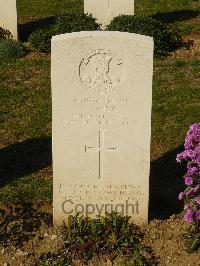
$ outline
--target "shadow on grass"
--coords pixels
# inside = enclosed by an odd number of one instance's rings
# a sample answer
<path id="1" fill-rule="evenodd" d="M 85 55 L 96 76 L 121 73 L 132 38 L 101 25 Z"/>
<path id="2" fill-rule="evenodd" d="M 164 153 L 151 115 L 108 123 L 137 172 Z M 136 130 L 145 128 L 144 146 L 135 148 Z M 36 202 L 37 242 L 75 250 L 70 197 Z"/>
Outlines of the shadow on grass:
<path id="1" fill-rule="evenodd" d="M 0 245 L 4 246 L 11 245 L 19 248 L 23 246 L 25 242 L 34 237 L 38 233 L 38 229 L 44 224 L 48 226 L 52 226 L 52 215 L 44 212 L 40 212 L 30 204 L 26 203 L 26 204 L 19 206 L 12 207 L 12 206 L 2 208 L 0 206 Z"/>
<path id="2" fill-rule="evenodd" d="M 18 25 L 19 36 L 19 40 L 23 41 L 23 42 L 27 41 L 30 34 L 34 31 L 38 29 L 45 28 L 49 27 L 49 26 L 55 22 L 56 17 L 54 16 L 48 16 L 50 17 L 43 18 L 33 21 L 27 23 L 21 24 Z"/>
<path id="3" fill-rule="evenodd" d="M 183 145 L 167 153 L 163 156 L 156 160 L 151 162 L 150 179 L 150 186 L 149 217 L 150 221 L 155 218 L 158 219 L 164 219 L 169 218 L 169 216 L 176 213 L 180 213 L 183 209 L 183 202 L 178 200 L 178 195 L 184 188 L 183 180 L 182 178 L 186 171 L 186 164 L 178 164 L 176 161 L 176 155 L 183 151 Z"/>
<path id="4" fill-rule="evenodd" d="M 192 10 L 180 10 L 178 11 L 162 13 L 158 13 L 152 16 L 154 18 L 161 21 L 162 22 L 169 23 L 173 23 L 173 22 L 189 20 L 193 18 L 198 17 L 200 15 L 200 11 Z"/>
<path id="5" fill-rule="evenodd" d="M 52 164 L 51 145 L 51 138 L 40 138 L 38 139 L 32 139 L 22 142 L 14 144 L 0 150 L 0 186 L 2 186 L 14 179 L 22 177 L 30 174 L 47 167 Z"/>
<path id="6" fill-rule="evenodd" d="M 182 176 L 183 176 L 186 170 L 186 165 L 181 165 L 176 162 L 176 155 L 182 151 L 183 147 L 181 146 L 173 150 L 151 163 L 150 180 L 150 187 L 149 216 L 150 220 L 154 218 L 160 219 L 164 219 L 175 213 L 180 213 L 183 209 L 183 203 L 177 199 L 178 195 L 184 188 Z M 0 186 L 2 186 L 16 178 L 20 178 L 47 167 L 52 164 L 51 149 L 51 138 L 41 138 L 39 139 L 33 139 L 12 145 L 0 150 Z"/>

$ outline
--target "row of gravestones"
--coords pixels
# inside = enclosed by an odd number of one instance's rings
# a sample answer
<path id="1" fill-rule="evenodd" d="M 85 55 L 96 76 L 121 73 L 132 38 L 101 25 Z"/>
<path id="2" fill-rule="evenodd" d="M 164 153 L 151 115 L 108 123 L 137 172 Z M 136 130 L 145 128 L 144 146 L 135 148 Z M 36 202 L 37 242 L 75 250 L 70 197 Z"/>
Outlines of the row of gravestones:
<path id="1" fill-rule="evenodd" d="M 110 23 L 111 19 L 115 17 L 122 14 L 126 14 L 129 15 L 134 14 L 134 0 L 84 0 L 84 13 L 88 13 L 93 15 L 93 17 L 97 18 L 98 23 L 101 23 L 103 28 Z M 18 39 L 17 20 L 17 11 L 16 0 L 0 0 L 0 27 L 1 27 L 8 30 L 12 33 L 14 39 Z"/>
<path id="2" fill-rule="evenodd" d="M 153 69 L 153 39 L 149 37 L 131 33 L 97 31 L 95 32 L 80 32 L 54 36 L 52 40 L 51 67 L 52 86 L 53 134 L 54 210 L 54 224 L 61 224 L 66 217 L 78 213 L 93 217 L 114 211 L 130 216 L 135 223 L 140 224 L 148 222 L 149 181 L 151 124 L 152 81 Z M 87 1 L 92 3 L 97 1 Z"/>

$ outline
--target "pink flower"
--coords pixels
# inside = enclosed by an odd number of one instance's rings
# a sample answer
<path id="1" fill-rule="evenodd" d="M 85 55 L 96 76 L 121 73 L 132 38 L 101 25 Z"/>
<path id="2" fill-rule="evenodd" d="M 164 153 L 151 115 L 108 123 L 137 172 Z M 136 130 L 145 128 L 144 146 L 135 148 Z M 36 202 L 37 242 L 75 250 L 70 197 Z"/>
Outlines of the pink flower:
<path id="1" fill-rule="evenodd" d="M 190 198 L 193 197 L 194 193 L 194 189 L 192 188 L 187 192 L 186 193 L 186 197 Z"/>
<path id="2" fill-rule="evenodd" d="M 185 193 L 181 192 L 178 197 L 179 200 L 183 200 L 184 196 L 184 194 Z"/>
<path id="3" fill-rule="evenodd" d="M 195 215 L 197 220 L 200 220 L 200 211 L 197 211 Z"/>
<path id="4" fill-rule="evenodd" d="M 193 181 L 192 177 L 188 176 L 186 176 L 185 179 L 185 184 L 189 186 L 193 184 Z"/>
<path id="5" fill-rule="evenodd" d="M 192 188 L 187 192 L 186 193 L 186 197 L 190 198 L 194 196 L 194 194 L 195 194 L 200 191 L 200 185 L 195 186 L 197 187 Z"/>
<path id="6" fill-rule="evenodd" d="M 187 185 L 187 188 L 185 192 L 181 192 L 178 197 L 180 201 L 186 198 L 187 202 L 184 207 L 185 214 L 183 218 L 186 222 L 200 221 L 200 209 L 199 211 L 200 203 L 200 122 L 199 124 L 195 124 L 191 126 L 189 130 L 185 139 L 185 149 L 182 153 L 178 154 L 176 158 L 177 162 L 187 161 L 187 173 L 184 177 L 185 185 Z"/>
<path id="7" fill-rule="evenodd" d="M 188 169 L 187 175 L 192 176 L 195 174 L 198 174 L 198 168 L 197 167 L 193 167 L 189 166 Z"/>
<path id="8" fill-rule="evenodd" d="M 193 220 L 193 212 L 190 210 L 188 210 L 185 214 L 183 218 L 184 221 L 188 222 L 192 222 Z"/>
<path id="9" fill-rule="evenodd" d="M 188 132 L 186 137 L 184 147 L 185 145 L 185 149 L 190 149 L 196 146 L 196 144 L 200 143 L 200 124 L 193 124 L 190 128 Z"/>
<path id="10" fill-rule="evenodd" d="M 185 212 L 187 210 L 189 210 L 190 206 L 187 204 L 185 204 L 184 208 Z"/>
<path id="11" fill-rule="evenodd" d="M 195 201 L 199 206 L 200 204 L 200 197 L 197 197 L 195 200 Z"/>

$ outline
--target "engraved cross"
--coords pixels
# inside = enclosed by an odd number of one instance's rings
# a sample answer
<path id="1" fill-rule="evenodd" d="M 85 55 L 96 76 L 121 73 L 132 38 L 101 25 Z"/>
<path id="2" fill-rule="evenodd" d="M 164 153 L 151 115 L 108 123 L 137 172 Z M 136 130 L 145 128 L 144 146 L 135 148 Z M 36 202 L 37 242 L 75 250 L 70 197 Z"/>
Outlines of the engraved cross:
<path id="1" fill-rule="evenodd" d="M 105 134 L 105 130 L 99 130 L 98 143 L 98 147 L 94 147 L 88 146 L 85 145 L 85 152 L 89 152 L 90 151 L 94 152 L 98 152 L 99 164 L 99 175 L 98 179 L 103 178 L 103 158 L 104 160 L 103 156 L 104 152 L 108 152 L 117 151 L 118 147 L 105 147 L 104 144 Z"/>

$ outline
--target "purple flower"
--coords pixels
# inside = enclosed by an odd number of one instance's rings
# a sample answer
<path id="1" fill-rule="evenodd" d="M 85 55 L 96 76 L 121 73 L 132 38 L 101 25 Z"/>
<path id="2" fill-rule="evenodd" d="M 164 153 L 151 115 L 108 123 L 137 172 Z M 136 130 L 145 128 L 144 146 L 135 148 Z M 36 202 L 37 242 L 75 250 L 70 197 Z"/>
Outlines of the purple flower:
<path id="1" fill-rule="evenodd" d="M 197 158 L 196 162 L 200 167 L 200 153 Z"/>
<path id="2" fill-rule="evenodd" d="M 200 197 L 197 197 L 195 200 L 195 201 L 199 206 L 200 204 Z"/>
<path id="3" fill-rule="evenodd" d="M 198 153 L 200 153 L 200 144 L 196 146 L 194 150 Z"/>
<path id="4" fill-rule="evenodd" d="M 198 192 L 199 190 L 199 185 L 195 187 L 190 189 L 187 193 L 186 191 L 186 197 L 191 198 L 195 195 L 194 194 Z"/>
<path id="5" fill-rule="evenodd" d="M 197 187 L 192 188 L 188 191 L 186 193 L 186 197 L 191 198 L 195 195 L 194 194 L 198 192 L 200 188 L 200 185 L 195 186 Z"/>
<path id="6" fill-rule="evenodd" d="M 195 174 L 198 174 L 198 168 L 197 167 L 193 167 L 189 166 L 188 169 L 187 175 L 192 176 Z"/>
<path id="7" fill-rule="evenodd" d="M 188 222 L 192 222 L 193 220 L 193 212 L 190 210 L 188 210 L 185 214 L 183 218 L 184 221 Z"/>
<path id="8" fill-rule="evenodd" d="M 194 189 L 192 187 L 190 190 L 186 192 L 186 197 L 190 198 L 193 197 L 194 193 Z"/>
<path id="9" fill-rule="evenodd" d="M 200 124 L 195 124 L 191 126 L 186 136 L 184 145 L 186 150 L 177 155 L 176 162 L 188 161 L 187 168 L 187 173 L 184 177 L 185 184 L 188 186 L 185 192 L 181 192 L 179 195 L 179 200 L 186 198 L 187 202 L 184 207 L 185 214 L 183 218 L 186 222 L 191 222 L 195 221 L 200 220 L 200 212 L 199 208 L 200 204 Z"/>
<path id="10" fill-rule="evenodd" d="M 181 192 L 178 197 L 179 200 L 183 200 L 184 196 L 184 194 L 185 193 Z"/>
<path id="11" fill-rule="evenodd" d="M 190 206 L 187 204 L 185 204 L 184 208 L 185 212 L 186 210 L 190 210 Z"/>
<path id="12" fill-rule="evenodd" d="M 182 159 L 182 154 L 181 153 L 177 155 L 176 160 L 178 163 L 181 163 L 183 158 Z"/>
<path id="13" fill-rule="evenodd" d="M 184 147 L 185 145 L 185 149 L 189 149 L 193 148 L 198 144 L 200 143 L 200 124 L 193 124 L 190 128 L 188 132 L 186 137 Z"/>
<path id="14" fill-rule="evenodd" d="M 193 184 L 193 180 L 192 177 L 188 176 L 185 176 L 185 183 L 186 185 L 191 186 Z"/>
<path id="15" fill-rule="evenodd" d="M 197 211 L 195 215 L 197 220 L 200 220 L 200 211 Z"/>
<path id="16" fill-rule="evenodd" d="M 200 185 L 197 185 L 194 189 L 195 194 L 196 192 L 200 192 Z"/>
<path id="17" fill-rule="evenodd" d="M 188 160 L 190 159 L 195 161 L 195 160 L 197 157 L 197 153 L 194 151 L 190 149 L 188 150 L 186 150 L 179 154 L 178 154 L 176 158 L 177 162 L 180 162 L 184 160 Z"/>

